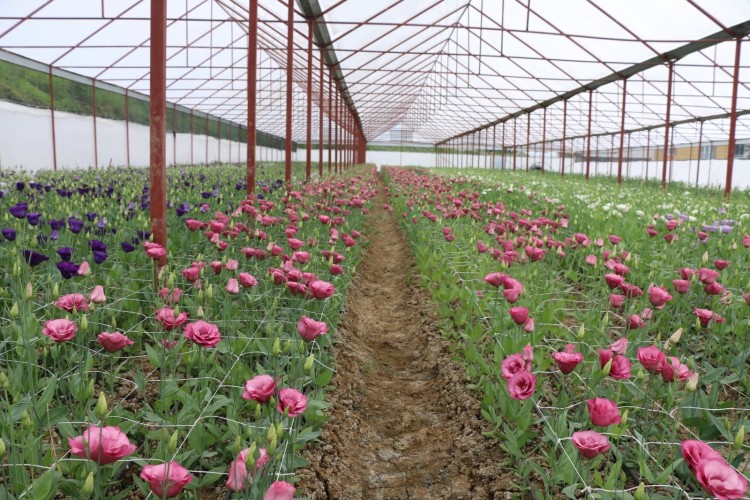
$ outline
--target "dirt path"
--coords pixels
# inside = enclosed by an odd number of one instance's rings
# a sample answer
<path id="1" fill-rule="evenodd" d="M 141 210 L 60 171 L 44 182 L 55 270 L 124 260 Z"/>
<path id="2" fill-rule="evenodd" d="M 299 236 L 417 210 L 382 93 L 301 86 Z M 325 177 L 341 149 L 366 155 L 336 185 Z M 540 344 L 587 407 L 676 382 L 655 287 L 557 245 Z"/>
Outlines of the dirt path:
<path id="1" fill-rule="evenodd" d="M 370 222 L 371 239 L 348 299 L 347 309 L 340 327 L 336 355 L 335 391 L 329 394 L 332 405 L 331 419 L 323 429 L 323 444 L 311 448 L 306 455 L 312 464 L 301 472 L 300 493 L 314 499 L 466 499 L 511 498 L 514 478 L 500 466 L 504 457 L 498 445 L 480 434 L 485 428 L 480 416 L 478 402 L 466 391 L 464 369 L 450 360 L 451 354 L 437 327 L 438 318 L 426 292 L 419 287 L 413 256 L 393 214 L 382 209 L 386 198 L 381 189 Z"/>

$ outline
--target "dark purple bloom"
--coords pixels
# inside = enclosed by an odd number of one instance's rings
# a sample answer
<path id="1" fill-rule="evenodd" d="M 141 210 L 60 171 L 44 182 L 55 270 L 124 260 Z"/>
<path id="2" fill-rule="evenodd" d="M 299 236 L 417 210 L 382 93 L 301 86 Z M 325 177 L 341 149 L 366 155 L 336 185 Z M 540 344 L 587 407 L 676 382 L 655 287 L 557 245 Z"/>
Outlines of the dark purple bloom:
<path id="1" fill-rule="evenodd" d="M 60 247 L 57 251 L 58 254 L 62 260 L 67 262 L 71 260 L 73 251 L 72 248 L 68 247 Z"/>
<path id="2" fill-rule="evenodd" d="M 24 202 L 9 207 L 9 211 L 15 218 L 22 219 L 26 217 L 28 208 L 28 204 Z"/>
<path id="3" fill-rule="evenodd" d="M 107 260 L 108 256 L 107 251 L 102 251 L 96 250 L 94 251 L 93 252 L 94 262 L 97 264 L 101 264 Z"/>
<path id="4" fill-rule="evenodd" d="M 72 262 L 61 261 L 57 263 L 57 267 L 61 274 L 64 279 L 69 279 L 77 275 L 79 269 L 79 265 Z"/>
<path id="5" fill-rule="evenodd" d="M 68 220 L 68 224 L 71 231 L 72 232 L 76 234 L 80 233 L 83 228 L 83 221 L 70 217 Z"/>
<path id="6" fill-rule="evenodd" d="M 121 246 L 124 252 L 128 253 L 133 251 L 137 248 L 136 247 L 128 242 L 121 242 Z"/>
<path id="7" fill-rule="evenodd" d="M 203 199 L 209 199 L 212 195 L 212 193 L 210 192 L 202 192 L 201 195 Z"/>
<path id="8" fill-rule="evenodd" d="M 40 245 L 42 245 L 46 244 L 48 238 L 46 235 L 38 234 L 37 236 L 37 240 Z"/>
<path id="9" fill-rule="evenodd" d="M 137 236 L 139 240 L 143 240 L 144 241 L 149 239 L 151 235 L 151 233 L 147 231 L 146 231 L 141 230 L 137 231 Z"/>
<path id="10" fill-rule="evenodd" d="M 52 230 L 54 230 L 58 231 L 64 228 L 65 226 L 65 220 L 63 219 L 51 219 L 53 220 L 49 220 L 49 224 Z"/>
<path id="11" fill-rule="evenodd" d="M 190 211 L 190 205 L 186 202 L 184 202 L 176 207 L 176 211 L 177 215 L 181 217 L 182 216 Z"/>
<path id="12" fill-rule="evenodd" d="M 88 244 L 93 251 L 106 251 L 107 247 L 106 244 L 99 240 L 89 240 Z"/>
<path id="13" fill-rule="evenodd" d="M 25 261 L 32 267 L 34 267 L 50 259 L 46 255 L 39 253 L 35 251 L 28 250 L 24 250 L 23 253 Z"/>
<path id="14" fill-rule="evenodd" d="M 17 191 L 23 191 L 25 187 L 25 184 L 26 183 L 18 181 L 20 182 L 16 182 L 15 186 L 16 186 Z"/>
<path id="15" fill-rule="evenodd" d="M 33 226 L 35 226 L 39 224 L 41 213 L 29 212 L 26 217 L 28 222 Z"/>
<path id="16" fill-rule="evenodd" d="M 59 239 L 59 232 L 56 230 L 52 230 L 50 234 L 50 239 L 55 240 Z"/>
<path id="17" fill-rule="evenodd" d="M 93 222 L 96 218 L 98 214 L 95 212 L 87 212 L 85 215 L 87 219 L 91 222 Z"/>
<path id="18" fill-rule="evenodd" d="M 6 240 L 11 241 L 15 241 L 16 237 L 16 233 L 15 229 L 9 228 L 5 228 L 3 229 L 2 230 L 2 234 L 5 238 Z"/>
<path id="19" fill-rule="evenodd" d="M 100 217 L 98 223 L 97 222 L 97 227 L 102 229 L 106 227 L 107 221 L 106 217 L 102 217 L 104 216 Z"/>

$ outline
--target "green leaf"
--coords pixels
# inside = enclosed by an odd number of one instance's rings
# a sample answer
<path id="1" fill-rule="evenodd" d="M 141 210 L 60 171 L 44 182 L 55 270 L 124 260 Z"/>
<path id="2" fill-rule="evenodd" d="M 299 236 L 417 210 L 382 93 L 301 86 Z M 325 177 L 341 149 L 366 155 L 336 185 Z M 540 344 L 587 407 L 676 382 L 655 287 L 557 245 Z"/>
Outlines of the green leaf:
<path id="1" fill-rule="evenodd" d="M 30 497 L 34 500 L 48 500 L 54 497 L 56 490 L 56 486 L 60 478 L 59 474 L 54 469 L 50 469 L 34 481 L 30 493 Z"/>
<path id="2" fill-rule="evenodd" d="M 325 369 L 315 378 L 315 385 L 319 387 L 323 387 L 329 384 L 333 376 L 334 371 L 330 369 Z"/>

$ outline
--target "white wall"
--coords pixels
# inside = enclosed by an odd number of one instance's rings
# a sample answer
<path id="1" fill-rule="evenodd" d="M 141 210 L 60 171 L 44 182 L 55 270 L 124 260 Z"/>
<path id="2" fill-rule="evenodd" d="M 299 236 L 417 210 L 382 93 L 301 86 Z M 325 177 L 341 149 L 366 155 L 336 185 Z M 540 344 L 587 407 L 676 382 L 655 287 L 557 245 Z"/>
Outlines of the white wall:
<path id="1" fill-rule="evenodd" d="M 21 168 L 31 171 L 53 168 L 51 110 L 26 107 L 0 100 L 0 168 Z M 57 163 L 59 169 L 93 167 L 95 162 L 93 117 L 55 111 L 55 128 Z M 245 144 L 201 135 L 193 135 L 191 152 L 191 134 L 176 134 L 176 147 L 174 134 L 167 132 L 166 151 L 168 164 L 177 163 L 184 164 L 220 161 L 225 162 L 242 162 L 246 156 Z M 101 118 L 96 118 L 98 167 L 127 165 L 127 138 L 125 122 Z M 130 166 L 147 166 L 149 162 L 149 126 L 130 122 L 129 127 L 129 140 Z M 257 157 L 259 161 L 283 161 L 283 151 L 258 146 Z M 304 158 L 304 152 L 293 153 L 293 159 Z"/>

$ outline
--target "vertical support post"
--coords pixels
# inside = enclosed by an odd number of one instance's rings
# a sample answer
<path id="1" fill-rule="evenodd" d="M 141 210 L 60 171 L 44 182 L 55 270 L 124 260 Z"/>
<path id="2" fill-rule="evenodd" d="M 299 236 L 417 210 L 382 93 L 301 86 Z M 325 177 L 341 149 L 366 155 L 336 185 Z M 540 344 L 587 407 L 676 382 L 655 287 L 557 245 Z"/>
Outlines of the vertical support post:
<path id="1" fill-rule="evenodd" d="M 742 38 L 737 38 L 736 42 L 732 94 L 730 116 L 728 150 L 727 163 L 727 172 L 725 186 L 725 198 L 729 198 L 731 191 L 734 159 L 735 155 L 737 111 L 737 105 L 738 89 L 740 66 L 740 54 Z"/>
<path id="2" fill-rule="evenodd" d="M 699 135 L 698 150 L 697 167 L 695 185 L 697 188 L 699 184 L 700 165 L 702 154 L 702 150 L 703 128 L 703 122 L 702 119 L 699 123 Z M 709 155 L 710 153 L 710 145 L 709 147 Z"/>
<path id="3" fill-rule="evenodd" d="M 565 166 L 566 144 L 566 133 L 567 111 L 567 100 L 563 100 L 563 115 L 562 134 L 561 157 L 561 177 L 564 177 L 565 173 Z"/>
<path id="4" fill-rule="evenodd" d="M 330 177 L 332 167 L 332 125 L 333 119 L 332 108 L 333 104 L 332 83 L 332 71 L 329 67 L 328 94 L 328 162 L 328 173 Z"/>
<path id="5" fill-rule="evenodd" d="M 130 141 L 129 118 L 129 91 L 127 87 L 125 90 L 125 120 L 126 142 L 126 163 L 127 167 L 131 167 L 130 156 Z"/>
<path id="6" fill-rule="evenodd" d="M 546 117 L 547 111 L 546 113 L 547 108 L 545 107 L 543 110 L 542 145 L 542 151 L 541 172 L 543 176 L 545 169 L 546 140 Z"/>
<path id="7" fill-rule="evenodd" d="M 649 176 L 650 172 L 650 137 L 651 129 L 648 129 L 647 134 L 646 158 L 646 172 L 645 179 L 647 180 Z"/>
<path id="8" fill-rule="evenodd" d="M 496 125 L 494 125 L 493 128 L 492 150 L 492 152 L 491 169 L 495 170 L 496 149 Z"/>
<path id="9" fill-rule="evenodd" d="M 98 155 L 97 124 L 96 115 L 96 106 L 97 102 L 96 95 L 96 81 L 94 78 L 92 81 L 92 114 L 93 122 L 94 156 L 94 168 L 98 169 L 99 166 Z"/>
<path id="10" fill-rule="evenodd" d="M 192 109 L 191 108 L 190 115 L 190 132 L 191 138 L 190 145 L 191 165 L 194 164 L 194 114 Z"/>
<path id="11" fill-rule="evenodd" d="M 49 85 L 50 101 L 51 121 L 52 143 L 52 153 L 53 157 L 52 159 L 53 171 L 57 171 L 57 160 L 56 141 L 55 118 L 54 88 L 52 68 L 50 64 L 49 69 Z"/>
<path id="12" fill-rule="evenodd" d="M 285 131 L 286 135 L 285 142 L 285 181 L 287 190 L 289 190 L 292 178 L 292 110 L 293 70 L 293 45 L 294 29 L 293 25 L 294 17 L 294 4 L 293 0 L 287 0 L 288 9 L 287 28 L 287 50 L 286 73 L 286 124 Z"/>
<path id="13" fill-rule="evenodd" d="M 662 168 L 662 178 L 661 185 L 662 189 L 666 189 L 667 169 L 669 140 L 670 138 L 670 118 L 672 95 L 673 71 L 675 62 L 671 61 L 668 64 L 668 79 L 667 98 L 665 120 L 664 143 L 664 148 L 662 152 L 663 159 Z"/>
<path id="14" fill-rule="evenodd" d="M 176 110 L 176 104 L 173 104 L 172 113 L 172 125 L 173 147 L 173 165 L 177 165 L 177 144 Z"/>
<path id="15" fill-rule="evenodd" d="M 247 79 L 247 131 L 246 154 L 246 194 L 249 200 L 255 192 L 256 182 L 257 151 L 256 147 L 257 141 L 257 43 L 258 21 L 258 0 L 249 0 L 248 25 Z"/>
<path id="16" fill-rule="evenodd" d="M 313 61 L 312 57 L 313 37 L 313 22 L 309 20 L 308 24 L 309 28 L 308 33 L 307 60 L 307 116 L 306 139 L 306 180 L 309 181 L 311 176 L 311 171 L 312 151 L 311 147 L 312 133 L 312 69 Z"/>
<path id="17" fill-rule="evenodd" d="M 621 121 L 620 138 L 618 162 L 617 179 L 618 186 L 622 184 L 622 176 L 623 154 L 625 130 L 625 113 L 627 90 L 627 79 L 622 79 L 622 93 L 621 116 Z"/>
<path id="18" fill-rule="evenodd" d="M 585 178 L 587 182 L 590 177 L 590 171 L 591 149 L 591 131 L 592 113 L 593 95 L 593 91 L 589 89 L 588 123 L 587 134 L 587 145 L 586 168 Z"/>
<path id="19" fill-rule="evenodd" d="M 531 113 L 527 113 L 527 125 L 526 148 L 526 171 L 529 172 L 530 149 L 530 139 L 531 117 Z"/>
<path id="20" fill-rule="evenodd" d="M 334 170 L 336 174 L 341 174 L 340 161 L 340 98 L 338 89 L 337 87 L 335 97 L 336 101 L 335 106 L 335 163 Z"/>
<path id="21" fill-rule="evenodd" d="M 154 242 L 166 248 L 167 244 L 166 235 L 166 156 L 165 152 L 166 126 L 166 34 L 166 0 L 151 0 L 150 39 L 150 193 L 150 210 L 151 228 Z M 166 265 L 166 257 L 157 263 L 161 266 Z"/>
<path id="22" fill-rule="evenodd" d="M 516 171 L 517 145 L 516 138 L 516 127 L 517 117 L 514 118 L 513 135 L 513 171 Z"/>
<path id="23" fill-rule="evenodd" d="M 319 97 L 319 138 L 318 142 L 319 156 L 319 162 L 318 169 L 320 178 L 323 178 L 323 144 L 324 122 L 324 50 L 321 46 L 320 51 L 320 59 L 319 82 L 320 86 Z"/>

